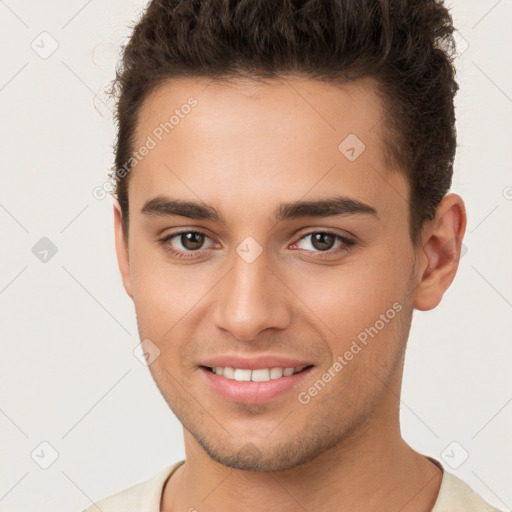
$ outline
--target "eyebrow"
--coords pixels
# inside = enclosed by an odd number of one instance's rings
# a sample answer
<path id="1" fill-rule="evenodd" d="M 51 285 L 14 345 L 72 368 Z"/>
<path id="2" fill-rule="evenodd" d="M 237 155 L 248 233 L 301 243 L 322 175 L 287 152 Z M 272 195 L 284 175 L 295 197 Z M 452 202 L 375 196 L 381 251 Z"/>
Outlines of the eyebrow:
<path id="1" fill-rule="evenodd" d="M 281 204 L 273 213 L 272 218 L 277 223 L 286 220 L 308 217 L 323 217 L 357 215 L 368 215 L 379 219 L 377 208 L 357 200 L 342 196 L 336 196 L 309 201 L 299 201 Z M 215 221 L 225 223 L 225 219 L 219 211 L 212 206 L 198 202 L 175 199 L 160 195 L 145 202 L 141 210 L 142 214 L 165 217 L 178 216 L 194 219 Z"/>

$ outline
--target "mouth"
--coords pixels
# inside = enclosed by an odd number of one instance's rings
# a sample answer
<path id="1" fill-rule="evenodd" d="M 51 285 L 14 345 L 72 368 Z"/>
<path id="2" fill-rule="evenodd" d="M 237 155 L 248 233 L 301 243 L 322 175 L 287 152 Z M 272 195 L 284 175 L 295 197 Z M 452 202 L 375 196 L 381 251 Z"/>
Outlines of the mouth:
<path id="1" fill-rule="evenodd" d="M 266 402 L 294 389 L 313 371 L 314 365 L 309 365 L 291 368 L 276 367 L 252 369 L 227 367 L 215 367 L 203 366 L 199 367 L 208 387 L 223 398 L 229 401 L 248 404 L 258 404 Z"/>

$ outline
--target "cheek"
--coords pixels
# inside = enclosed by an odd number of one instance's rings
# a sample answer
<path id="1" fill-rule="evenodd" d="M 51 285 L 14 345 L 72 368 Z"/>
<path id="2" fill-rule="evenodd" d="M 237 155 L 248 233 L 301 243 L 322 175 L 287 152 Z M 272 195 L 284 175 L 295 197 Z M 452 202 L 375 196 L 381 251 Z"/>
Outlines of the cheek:
<path id="1" fill-rule="evenodd" d="M 406 291 L 406 268 L 383 262 L 379 264 L 373 263 L 367 265 L 361 262 L 344 266 L 319 269 L 302 273 L 298 276 L 290 277 L 298 296 L 317 314 L 327 322 L 328 319 L 335 323 L 349 319 L 371 319 L 377 316 L 389 307 L 394 301 L 402 299 Z"/>
<path id="2" fill-rule="evenodd" d="M 130 258 L 130 263 L 133 298 L 136 310 L 139 327 L 142 335 L 151 338 L 162 339 L 170 336 L 169 331 L 172 327 L 172 336 L 175 337 L 176 329 L 183 327 L 181 320 L 185 318 L 189 318 L 201 311 L 202 307 L 206 302 L 201 300 L 208 289 L 214 285 L 215 281 L 211 268 L 192 265 L 180 266 L 169 262 L 162 250 L 142 246 L 134 248 Z"/>
<path id="3" fill-rule="evenodd" d="M 293 283 L 291 287 L 307 307 L 305 311 L 315 324 L 322 324 L 321 330 L 330 337 L 334 337 L 333 350 L 342 354 L 354 339 L 370 340 L 377 339 L 384 340 L 395 339 L 401 328 L 398 318 L 406 308 L 407 284 L 409 265 L 404 254 L 390 256 L 389 252 L 382 250 L 380 255 L 375 251 L 370 255 L 359 258 L 347 259 L 347 263 L 338 267 L 311 267 L 310 271 L 288 276 L 288 281 Z"/>

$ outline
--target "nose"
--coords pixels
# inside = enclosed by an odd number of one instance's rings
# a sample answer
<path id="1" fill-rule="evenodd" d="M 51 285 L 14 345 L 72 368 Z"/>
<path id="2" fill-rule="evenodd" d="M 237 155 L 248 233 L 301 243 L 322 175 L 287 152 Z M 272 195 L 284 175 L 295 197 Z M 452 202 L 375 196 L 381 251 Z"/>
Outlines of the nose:
<path id="1" fill-rule="evenodd" d="M 261 332 L 267 329 L 285 329 L 290 323 L 292 317 L 291 310 L 291 305 L 287 299 L 287 289 L 269 266 L 264 252 L 254 261 L 249 263 L 235 253 L 233 266 L 220 286 L 216 287 L 216 293 L 213 320 L 218 328 L 229 332 L 239 341 L 248 341 L 256 339 Z"/>

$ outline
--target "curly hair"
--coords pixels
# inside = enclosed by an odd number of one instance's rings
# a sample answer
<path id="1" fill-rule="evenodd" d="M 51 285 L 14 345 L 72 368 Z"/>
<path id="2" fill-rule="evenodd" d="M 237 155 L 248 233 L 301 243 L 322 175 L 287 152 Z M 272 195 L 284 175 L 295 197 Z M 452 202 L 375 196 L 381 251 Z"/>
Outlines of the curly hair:
<path id="1" fill-rule="evenodd" d="M 298 75 L 340 86 L 358 78 L 372 78 L 387 114 L 381 124 L 388 161 L 407 176 L 410 189 L 409 222 L 411 239 L 416 246 L 425 221 L 433 219 L 438 205 L 451 186 L 456 145 L 454 98 L 459 86 L 455 80 L 453 24 L 450 12 L 439 0 L 152 0 L 142 13 L 122 51 L 109 92 L 116 100 L 115 120 L 117 128 L 114 165 L 110 177 L 115 180 L 114 191 L 121 207 L 125 237 L 128 233 L 128 185 L 130 174 L 126 164 L 131 161 L 137 120 L 144 99 L 164 81 L 185 77 L 209 77 L 221 80 L 239 77 L 247 77 L 257 80 L 279 79 L 287 75 Z"/>

